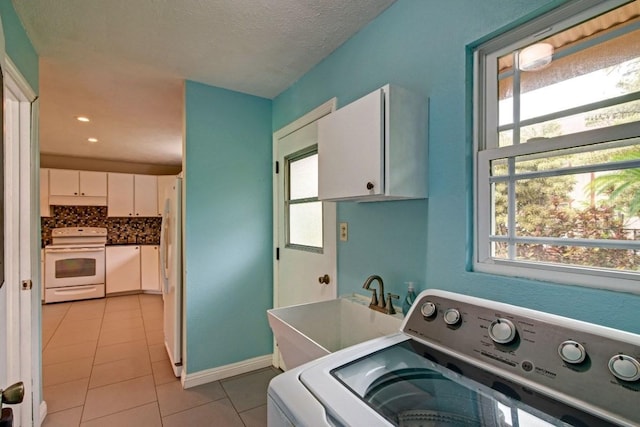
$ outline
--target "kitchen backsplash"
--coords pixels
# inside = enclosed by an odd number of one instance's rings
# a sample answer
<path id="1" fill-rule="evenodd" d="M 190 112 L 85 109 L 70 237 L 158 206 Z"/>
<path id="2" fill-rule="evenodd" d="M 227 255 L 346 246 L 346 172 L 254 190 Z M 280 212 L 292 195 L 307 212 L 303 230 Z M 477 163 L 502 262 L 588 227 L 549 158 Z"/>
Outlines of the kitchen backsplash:
<path id="1" fill-rule="evenodd" d="M 51 206 L 52 217 L 41 217 L 42 243 L 43 247 L 51 243 L 51 232 L 52 228 L 73 227 L 105 227 L 108 231 L 107 244 L 159 244 L 160 240 L 161 218 L 157 217 L 130 218 L 126 217 L 107 217 L 107 206 Z"/>

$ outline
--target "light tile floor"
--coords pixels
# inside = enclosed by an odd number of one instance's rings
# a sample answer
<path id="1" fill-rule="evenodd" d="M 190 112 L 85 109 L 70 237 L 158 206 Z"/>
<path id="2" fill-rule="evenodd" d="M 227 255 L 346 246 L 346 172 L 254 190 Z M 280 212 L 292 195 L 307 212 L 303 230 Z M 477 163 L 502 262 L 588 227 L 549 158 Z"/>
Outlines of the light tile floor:
<path id="1" fill-rule="evenodd" d="M 266 393 L 268 381 L 280 372 L 273 367 L 184 390 L 172 371 L 163 343 L 162 300 L 160 295 L 139 294 L 102 299 L 43 305 L 42 311 L 43 379 L 43 394 L 48 406 L 48 412 L 43 427 L 106 426 L 130 427 L 179 426 L 266 426 Z"/>

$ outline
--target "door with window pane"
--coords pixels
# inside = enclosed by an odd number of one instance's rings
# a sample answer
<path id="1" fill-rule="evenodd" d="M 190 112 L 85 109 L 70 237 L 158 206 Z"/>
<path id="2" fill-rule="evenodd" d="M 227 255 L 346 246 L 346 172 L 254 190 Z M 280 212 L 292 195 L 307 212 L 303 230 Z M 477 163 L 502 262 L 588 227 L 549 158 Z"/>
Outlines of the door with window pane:
<path id="1" fill-rule="evenodd" d="M 314 122 L 280 139 L 277 148 L 277 159 L 279 166 L 279 172 L 276 176 L 278 181 L 278 236 L 279 260 L 277 264 L 277 276 L 278 282 L 276 300 L 276 306 L 285 306 L 336 298 L 336 212 L 335 203 L 318 201 L 318 175 L 317 126 Z M 325 283 L 325 274 L 328 278 L 329 283 Z"/>

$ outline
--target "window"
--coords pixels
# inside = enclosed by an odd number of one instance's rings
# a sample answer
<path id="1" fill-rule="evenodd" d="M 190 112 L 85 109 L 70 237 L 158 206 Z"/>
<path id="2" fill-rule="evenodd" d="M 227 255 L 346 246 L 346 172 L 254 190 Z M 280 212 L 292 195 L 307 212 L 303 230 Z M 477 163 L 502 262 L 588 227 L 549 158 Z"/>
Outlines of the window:
<path id="1" fill-rule="evenodd" d="M 317 146 L 313 146 L 311 150 L 307 149 L 289 156 L 285 159 L 286 167 L 286 182 L 288 183 L 285 203 L 287 219 L 287 247 L 313 251 L 322 252 L 323 242 L 323 225 L 322 202 L 318 200 L 318 161 Z"/>
<path id="2" fill-rule="evenodd" d="M 640 293 L 640 1 L 583 1 L 569 2 L 545 15 L 479 45 L 474 49 L 475 231 L 474 269 L 478 271 Z"/>

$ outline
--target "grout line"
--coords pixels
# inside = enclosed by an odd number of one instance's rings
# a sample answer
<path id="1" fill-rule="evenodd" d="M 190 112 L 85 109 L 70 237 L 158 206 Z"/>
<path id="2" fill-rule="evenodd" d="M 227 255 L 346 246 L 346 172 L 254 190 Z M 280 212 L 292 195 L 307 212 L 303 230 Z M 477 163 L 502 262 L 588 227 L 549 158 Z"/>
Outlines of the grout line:
<path id="1" fill-rule="evenodd" d="M 95 361 L 99 345 L 100 339 L 102 332 L 102 327 L 104 319 L 106 312 L 106 300 L 104 306 L 104 307 L 100 323 L 100 326 L 98 334 L 98 338 L 96 342 L 96 348 L 94 352 L 93 357 L 89 379 L 87 383 L 87 389 L 86 389 L 80 418 L 79 425 L 81 425 L 83 420 L 88 394 L 94 367 L 95 365 Z"/>
<path id="2" fill-rule="evenodd" d="M 156 384 L 155 373 L 153 367 L 154 363 L 159 362 L 164 362 L 169 363 L 168 359 L 151 362 L 151 356 L 148 332 L 161 331 L 162 327 L 156 329 L 156 323 L 152 321 L 162 317 L 162 306 L 158 309 L 149 307 L 156 307 L 156 303 L 149 301 L 149 304 L 143 303 L 139 295 L 136 295 L 138 308 L 142 315 L 142 327 L 144 334 L 144 338 L 120 343 L 109 344 L 101 347 L 107 347 L 111 345 L 120 345 L 134 342 L 138 342 L 146 347 L 146 360 L 151 368 L 151 374 L 138 375 L 124 380 L 109 384 L 105 384 L 97 387 L 90 388 L 90 384 L 92 376 L 96 367 L 97 353 L 100 348 L 99 344 L 101 335 L 104 331 L 104 323 L 108 316 L 107 307 L 109 297 L 105 298 L 106 299 L 102 314 L 100 318 L 100 325 L 98 333 L 98 339 L 95 343 L 95 348 L 93 354 L 91 368 L 84 396 L 84 400 L 80 412 L 80 423 L 101 419 L 148 405 L 153 402 L 149 402 L 101 416 L 90 420 L 83 420 L 84 412 L 86 405 L 89 391 L 131 380 L 145 376 L 151 376 L 151 380 L 154 388 L 156 409 L 161 423 L 164 424 L 164 418 L 170 416 L 188 411 L 223 399 L 227 399 L 236 414 L 243 424 L 246 425 L 235 405 L 221 381 L 217 381 L 222 389 L 223 393 L 218 399 L 213 399 L 205 403 L 170 414 L 163 417 L 158 396 L 158 387 L 171 383 Z M 54 334 L 66 319 L 66 317 L 69 313 L 73 304 L 78 302 L 71 302 L 69 307 L 58 322 L 54 331 Z M 264 405 L 259 405 L 254 408 L 245 409 L 242 413 L 253 410 Z M 247 376 L 253 374 L 251 373 L 246 373 L 236 377 Z M 155 315 L 147 316 L 143 313 L 152 313 Z M 267 370 L 269 368 L 266 368 L 255 371 L 258 372 Z M 77 322 L 82 322 L 82 319 L 73 319 Z M 115 312 L 109 311 L 109 313 L 113 313 L 124 310 L 116 310 Z M 137 310 L 134 308 L 127 308 L 127 310 Z M 43 351 L 48 347 L 43 345 Z M 143 353 L 139 356 L 144 358 Z M 185 391 L 180 388 L 180 392 Z M 78 408 L 81 406 L 77 406 L 73 408 Z M 160 346 L 163 347 L 161 342 Z M 231 378 L 225 380 L 231 380 Z"/>

